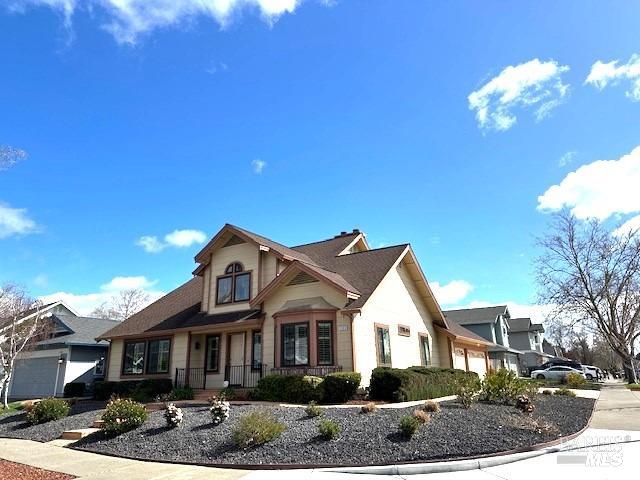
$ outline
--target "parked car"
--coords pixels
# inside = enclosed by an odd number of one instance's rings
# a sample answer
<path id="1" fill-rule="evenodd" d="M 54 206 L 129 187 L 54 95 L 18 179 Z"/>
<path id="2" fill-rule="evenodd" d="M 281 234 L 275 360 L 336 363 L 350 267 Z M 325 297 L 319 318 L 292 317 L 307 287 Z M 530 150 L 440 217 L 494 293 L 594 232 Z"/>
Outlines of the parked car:
<path id="1" fill-rule="evenodd" d="M 584 378 L 586 378 L 586 374 L 581 369 L 577 369 L 566 366 L 551 366 L 550 368 L 544 369 L 540 369 L 532 371 L 531 378 L 543 380 L 544 379 L 561 381 L 568 375 L 571 373 L 575 373 L 580 375 Z"/>
<path id="2" fill-rule="evenodd" d="M 582 370 L 582 365 L 578 362 L 572 360 L 564 359 L 560 359 L 556 358 L 544 363 L 538 367 L 533 368 L 533 370 L 544 370 L 549 368 L 553 366 L 567 366 L 578 370 Z"/>

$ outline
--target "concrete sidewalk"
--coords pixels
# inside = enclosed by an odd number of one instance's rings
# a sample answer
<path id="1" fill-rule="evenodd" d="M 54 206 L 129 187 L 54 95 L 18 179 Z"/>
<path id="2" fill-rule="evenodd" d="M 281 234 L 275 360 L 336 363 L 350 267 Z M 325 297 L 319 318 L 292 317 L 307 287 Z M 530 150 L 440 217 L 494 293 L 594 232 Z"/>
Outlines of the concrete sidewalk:
<path id="1" fill-rule="evenodd" d="M 603 387 L 600 393 L 600 396 L 596 404 L 594 414 L 590 426 L 591 428 L 600 429 L 621 430 L 640 431 L 640 397 L 639 392 L 632 392 L 623 384 L 610 384 Z"/>
<path id="2" fill-rule="evenodd" d="M 236 480 L 248 472 L 240 470 L 222 469 L 194 466 L 145 462 L 106 456 L 64 448 L 50 444 L 18 439 L 2 439 L 0 441 L 0 458 L 11 461 L 75 476 L 80 480 L 111 480 L 115 479 L 136 480 L 214 480 Z"/>

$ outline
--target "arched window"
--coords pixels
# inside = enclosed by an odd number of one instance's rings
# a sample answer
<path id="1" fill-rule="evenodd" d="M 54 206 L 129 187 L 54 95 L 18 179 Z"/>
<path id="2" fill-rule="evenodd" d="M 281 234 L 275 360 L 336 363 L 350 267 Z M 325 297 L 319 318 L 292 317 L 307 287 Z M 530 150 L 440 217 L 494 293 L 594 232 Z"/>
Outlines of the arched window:
<path id="1" fill-rule="evenodd" d="M 234 262 L 226 267 L 224 275 L 217 277 L 216 304 L 226 304 L 238 302 L 244 302 L 250 300 L 251 280 L 251 272 L 245 272 L 242 264 L 238 262 Z"/>

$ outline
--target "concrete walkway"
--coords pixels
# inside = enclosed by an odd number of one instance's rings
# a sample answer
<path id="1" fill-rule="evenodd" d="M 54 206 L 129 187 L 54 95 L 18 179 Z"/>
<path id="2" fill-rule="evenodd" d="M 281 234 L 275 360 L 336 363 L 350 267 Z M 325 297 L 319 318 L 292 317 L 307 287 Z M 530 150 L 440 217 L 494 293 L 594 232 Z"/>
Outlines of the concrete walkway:
<path id="1" fill-rule="evenodd" d="M 99 455 L 87 452 L 78 451 L 50 444 L 18 439 L 0 439 L 0 457 L 7 460 L 75 476 L 80 480 L 111 480 L 115 479 L 132 480 L 234 480 L 243 476 L 246 471 L 148 462 L 137 461 Z"/>
<path id="2" fill-rule="evenodd" d="M 599 398 L 596 404 L 595 410 L 590 427 L 597 429 L 640 431 L 640 392 L 632 392 L 623 384 L 609 384 L 603 387 Z"/>

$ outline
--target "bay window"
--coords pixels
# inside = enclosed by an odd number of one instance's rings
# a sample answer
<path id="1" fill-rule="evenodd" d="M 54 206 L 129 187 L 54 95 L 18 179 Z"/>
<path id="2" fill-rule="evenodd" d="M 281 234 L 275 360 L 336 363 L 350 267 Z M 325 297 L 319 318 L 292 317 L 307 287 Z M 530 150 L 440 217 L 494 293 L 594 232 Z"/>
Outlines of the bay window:
<path id="1" fill-rule="evenodd" d="M 286 324 L 282 326 L 281 332 L 282 342 L 281 340 L 282 362 L 282 366 L 297 366 L 309 364 L 309 323 L 299 323 L 297 324 Z"/>

